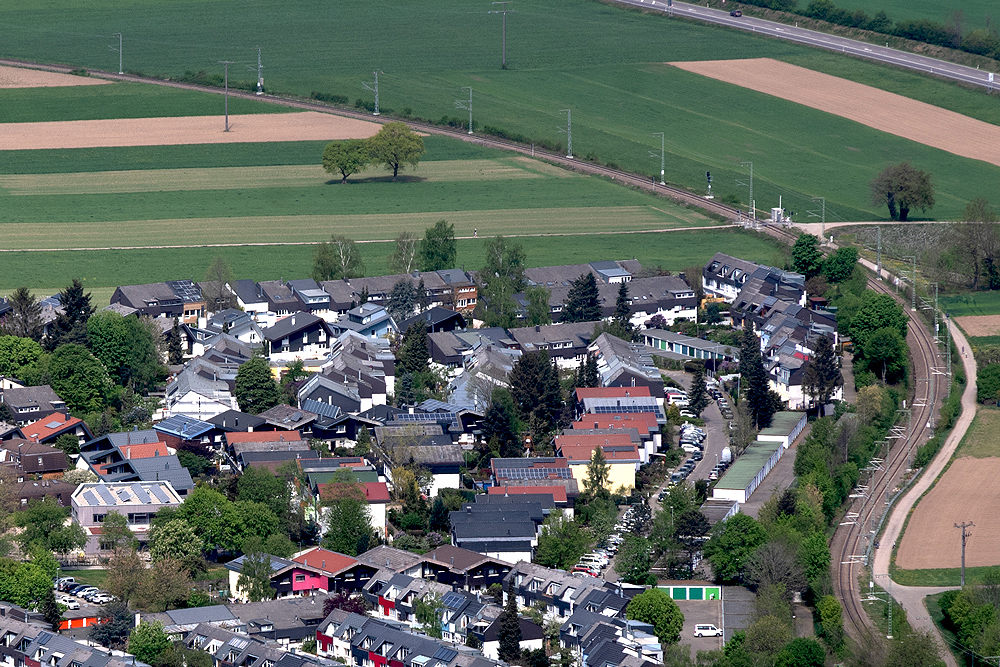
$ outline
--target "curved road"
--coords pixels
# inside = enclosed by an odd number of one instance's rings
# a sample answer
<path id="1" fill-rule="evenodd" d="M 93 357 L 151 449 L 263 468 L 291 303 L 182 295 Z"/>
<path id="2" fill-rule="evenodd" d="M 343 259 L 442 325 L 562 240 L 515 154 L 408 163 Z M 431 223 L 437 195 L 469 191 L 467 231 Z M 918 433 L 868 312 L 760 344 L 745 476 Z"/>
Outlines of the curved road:
<path id="1" fill-rule="evenodd" d="M 671 6 L 658 0 L 613 0 L 618 3 L 643 8 L 659 10 L 673 15 L 757 33 L 809 46 L 865 58 L 908 69 L 990 89 L 995 85 L 1000 85 L 1000 76 L 994 84 L 989 81 L 990 73 L 978 69 L 834 35 L 748 16 L 731 17 L 727 11 L 708 8 L 689 3 L 673 2 Z"/>

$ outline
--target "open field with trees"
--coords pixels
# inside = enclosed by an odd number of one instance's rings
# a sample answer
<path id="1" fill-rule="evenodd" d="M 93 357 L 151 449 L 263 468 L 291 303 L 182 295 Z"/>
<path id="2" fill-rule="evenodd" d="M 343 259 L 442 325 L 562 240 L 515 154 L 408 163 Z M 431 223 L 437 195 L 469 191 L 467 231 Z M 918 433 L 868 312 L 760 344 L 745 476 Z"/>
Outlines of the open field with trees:
<path id="1" fill-rule="evenodd" d="M 795 58 L 800 65 L 823 67 L 830 57 L 795 46 L 727 30 L 723 40 L 719 29 L 619 9 L 588 0 L 578 0 L 556 7 L 530 0 L 509 21 L 507 41 L 510 70 L 499 70 L 498 18 L 456 2 L 418 2 L 390 11 L 382 1 L 334 8 L 300 0 L 284 4 L 281 11 L 267 7 L 245 7 L 226 1 L 179 6 L 158 0 L 142 4 L 141 17 L 103 0 L 83 9 L 61 0 L 18 10 L 5 37 L 10 55 L 111 69 L 103 32 L 113 23 L 124 33 L 125 69 L 150 73 L 208 81 L 222 73 L 215 61 L 226 58 L 254 66 L 256 44 L 263 46 L 267 89 L 309 97 L 313 93 L 372 103 L 358 84 L 379 67 L 381 109 L 424 119 L 455 118 L 454 100 L 462 86 L 473 85 L 476 127 L 490 125 L 506 134 L 553 146 L 566 143 L 558 128 L 566 118 L 557 110 L 572 108 L 575 154 L 651 174 L 657 168 L 649 153 L 659 148 L 651 132 L 668 131 L 667 180 L 699 190 L 706 171 L 713 171 L 716 195 L 734 202 L 745 201 L 747 192 L 736 185 L 742 160 L 754 160 L 756 199 L 761 209 L 775 204 L 781 195 L 786 208 L 804 217 L 812 196 L 825 196 L 830 219 L 866 219 L 885 215 L 867 202 L 867 183 L 890 158 L 933 169 L 940 197 L 932 216 L 951 219 L 976 192 L 976 183 L 996 180 L 992 169 L 864 128 L 850 122 L 658 64 L 673 60 L 755 57 Z M 963 107 L 986 113 L 985 96 L 927 79 L 915 86 Z M 853 62 L 868 83 L 885 77 L 886 70 Z M 231 67 L 231 85 L 251 84 L 253 76 L 244 67 Z M 569 27 L 575 39 L 552 42 Z M 224 21 L 231 28 L 221 35 L 214 27 Z M 295 31 L 295 47 L 284 37 Z M 183 40 L 173 32 L 183 25 Z M 375 45 L 393 43 L 391 51 Z"/>

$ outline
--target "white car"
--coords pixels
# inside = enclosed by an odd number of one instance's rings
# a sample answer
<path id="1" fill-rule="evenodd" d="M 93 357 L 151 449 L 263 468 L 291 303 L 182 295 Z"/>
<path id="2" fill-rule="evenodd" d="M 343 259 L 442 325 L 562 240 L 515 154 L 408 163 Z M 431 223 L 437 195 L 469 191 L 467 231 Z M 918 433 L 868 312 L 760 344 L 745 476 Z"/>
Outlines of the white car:
<path id="1" fill-rule="evenodd" d="M 694 635 L 696 637 L 717 637 L 723 635 L 723 631 L 712 624 L 698 624 L 695 626 Z"/>
<path id="2" fill-rule="evenodd" d="M 78 610 L 81 608 L 79 602 L 70 597 L 64 596 L 59 597 L 61 598 L 57 598 L 57 603 L 65 607 L 70 610 Z"/>

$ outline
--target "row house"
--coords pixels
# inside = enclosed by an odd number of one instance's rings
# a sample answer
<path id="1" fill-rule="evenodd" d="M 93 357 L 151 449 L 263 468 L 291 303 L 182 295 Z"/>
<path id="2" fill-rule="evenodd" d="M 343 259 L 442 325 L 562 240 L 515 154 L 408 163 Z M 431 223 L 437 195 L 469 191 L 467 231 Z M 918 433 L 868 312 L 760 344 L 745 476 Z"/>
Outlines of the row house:
<path id="1" fill-rule="evenodd" d="M 0 390 L 0 402 L 7 410 L 11 416 L 13 423 L 19 426 L 23 426 L 57 415 L 68 416 L 69 412 L 65 402 L 48 384 L 28 387 L 11 387 Z"/>
<path id="2" fill-rule="evenodd" d="M 612 616 L 622 616 L 629 600 L 617 595 L 617 585 L 596 578 L 545 567 L 525 561 L 516 564 L 505 578 L 503 584 L 506 595 L 515 595 L 519 607 L 540 607 L 547 619 L 563 620 L 572 616 L 578 608 L 584 608 L 598 614 Z"/>
<path id="3" fill-rule="evenodd" d="M 131 309 L 138 315 L 170 319 L 176 318 L 185 324 L 197 325 L 200 319 L 206 316 L 207 304 L 198 285 L 190 280 L 178 280 L 159 283 L 141 285 L 119 286 L 112 295 L 110 302 L 112 306 L 120 306 Z"/>
<path id="4" fill-rule="evenodd" d="M 420 622 L 416 618 L 417 602 L 429 596 L 441 597 L 450 592 L 452 587 L 430 580 L 396 573 L 389 569 L 382 569 L 374 575 L 364 587 L 362 591 L 363 596 L 372 608 L 372 614 L 377 618 L 405 624 L 412 627 Z"/>
<path id="5" fill-rule="evenodd" d="M 664 386 L 662 375 L 652 360 L 652 350 L 643 344 L 626 341 L 608 333 L 603 333 L 588 346 L 587 352 L 596 357 L 599 377 L 602 387 L 634 387 L 641 386 L 648 387 L 652 395 L 657 396 L 663 395 Z"/>

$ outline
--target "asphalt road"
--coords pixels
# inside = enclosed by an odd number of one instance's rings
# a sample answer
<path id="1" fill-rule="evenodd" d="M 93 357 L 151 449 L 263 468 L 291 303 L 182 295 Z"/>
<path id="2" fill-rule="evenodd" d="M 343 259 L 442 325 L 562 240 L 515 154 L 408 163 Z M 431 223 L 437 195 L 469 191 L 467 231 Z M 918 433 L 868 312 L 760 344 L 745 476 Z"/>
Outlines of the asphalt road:
<path id="1" fill-rule="evenodd" d="M 993 85 L 1000 85 L 1000 76 L 994 84 L 989 81 L 989 73 L 978 69 L 885 47 L 877 46 L 868 43 L 784 24 L 746 16 L 732 18 L 727 11 L 718 10 L 687 3 L 673 2 L 671 7 L 658 0 L 614 0 L 620 3 L 638 7 L 651 8 L 675 15 L 757 33 L 810 46 L 873 60 L 921 72 L 992 89 Z"/>

